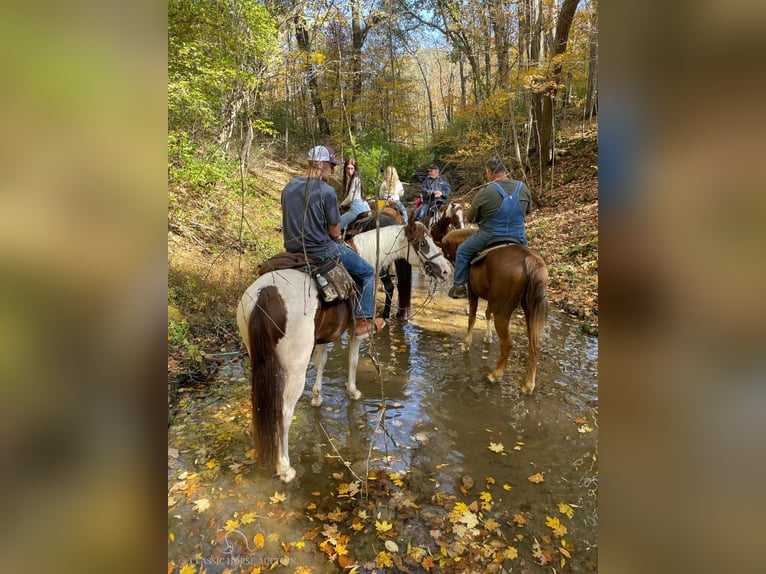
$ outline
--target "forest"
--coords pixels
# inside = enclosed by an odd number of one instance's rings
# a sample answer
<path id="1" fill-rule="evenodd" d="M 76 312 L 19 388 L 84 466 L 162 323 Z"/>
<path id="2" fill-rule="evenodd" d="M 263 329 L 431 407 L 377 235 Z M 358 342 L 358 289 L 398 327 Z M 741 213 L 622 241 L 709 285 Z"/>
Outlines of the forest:
<path id="1" fill-rule="evenodd" d="M 483 163 L 493 155 L 504 159 L 513 177 L 524 180 L 531 190 L 538 214 L 528 220 L 529 236 L 547 261 L 551 277 L 550 298 L 566 311 L 582 318 L 585 331 L 597 334 L 597 148 L 598 70 L 597 1 L 539 0 L 472 2 L 388 0 L 337 2 L 259 2 L 248 0 L 170 0 L 168 7 L 168 163 L 169 337 L 171 370 L 184 376 L 205 377 L 205 354 L 236 342 L 232 310 L 258 263 L 281 249 L 279 194 L 286 181 L 304 169 L 306 150 L 317 144 L 330 145 L 343 157 L 356 157 L 367 189 L 377 191 L 386 165 L 395 165 L 405 186 L 405 201 L 413 201 L 428 163 L 438 162 L 451 182 L 454 196 L 467 205 L 483 180 Z"/>
<path id="2" fill-rule="evenodd" d="M 597 558 L 598 408 L 592 348 L 598 325 L 598 9 L 597 0 L 457 0 L 370 0 L 293 2 L 238 0 L 169 0 L 168 19 L 168 573 L 259 573 L 273 568 L 296 572 L 412 572 L 597 571 Z M 451 300 L 417 303 L 409 325 L 391 325 L 379 350 L 373 340 L 361 367 L 362 400 L 336 399 L 333 381 L 322 409 L 298 403 L 292 435 L 299 477 L 287 487 L 256 467 L 244 347 L 234 318 L 238 302 L 263 260 L 282 251 L 280 193 L 287 182 L 306 170 L 308 149 L 318 144 L 333 147 L 340 158 L 356 158 L 367 194 L 377 196 L 385 167 L 395 165 L 404 186 L 404 204 L 411 210 L 429 165 L 436 162 L 452 185 L 451 198 L 468 206 L 483 183 L 486 160 L 496 156 L 531 190 L 534 207 L 526 222 L 529 244 L 548 264 L 550 304 L 574 319 L 564 335 L 559 320 L 543 367 L 577 372 L 563 382 L 546 373 L 536 401 L 544 401 L 544 421 L 523 416 L 515 429 L 507 414 L 525 404 L 512 377 L 497 385 L 465 384 L 466 373 L 441 357 L 455 354 L 448 329 L 464 330 L 463 310 Z M 431 323 L 436 331 L 422 331 L 424 350 L 410 356 L 405 333 Z M 414 361 L 430 362 L 425 379 L 408 377 Z M 396 394 L 401 385 L 431 398 L 416 401 Z M 452 455 L 463 457 L 465 464 L 447 464 Z M 487 347 L 474 357 L 482 365 Z M 487 394 L 479 401 L 471 388 Z"/>

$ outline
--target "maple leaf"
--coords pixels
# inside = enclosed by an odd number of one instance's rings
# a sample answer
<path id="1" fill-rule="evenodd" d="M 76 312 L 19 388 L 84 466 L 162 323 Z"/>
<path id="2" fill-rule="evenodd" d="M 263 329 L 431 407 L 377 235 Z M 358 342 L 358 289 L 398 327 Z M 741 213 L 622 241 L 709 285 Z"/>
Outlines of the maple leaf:
<path id="1" fill-rule="evenodd" d="M 186 564 L 180 569 L 179 574 L 196 574 L 197 570 L 196 566 L 193 564 Z"/>
<path id="2" fill-rule="evenodd" d="M 224 528 L 226 531 L 230 531 L 234 530 L 238 528 L 240 524 L 238 520 L 234 519 L 236 520 L 227 520 L 226 524 L 225 524 Z"/>
<path id="3" fill-rule="evenodd" d="M 503 558 L 507 559 L 514 560 L 518 557 L 518 552 L 516 548 L 512 546 L 510 546 L 504 550 L 503 554 Z"/>
<path id="4" fill-rule="evenodd" d="M 504 452 L 504 446 L 502 443 L 498 443 L 490 442 L 488 449 L 496 453 L 500 453 Z"/>
<path id="5" fill-rule="evenodd" d="M 376 565 L 380 568 L 384 568 L 393 566 L 392 556 L 386 551 L 382 551 L 376 556 L 375 561 Z"/>
<path id="6" fill-rule="evenodd" d="M 387 532 L 392 529 L 393 525 L 386 520 L 381 521 L 383 522 L 377 521 L 375 523 L 375 527 L 378 532 Z"/>
<path id="7" fill-rule="evenodd" d="M 564 536 L 567 532 L 567 527 L 561 524 L 559 519 L 548 516 L 546 516 L 546 525 L 553 530 L 554 536 L 559 537 Z"/>
<path id="8" fill-rule="evenodd" d="M 571 506 L 565 503 L 559 503 L 558 505 L 558 509 L 560 513 L 566 515 L 569 519 L 573 518 L 573 514 L 574 512 Z"/>
<path id="9" fill-rule="evenodd" d="M 294 574 L 312 574 L 313 571 L 311 567 L 305 566 L 298 566 L 295 571 Z"/>
<path id="10" fill-rule="evenodd" d="M 535 474 L 529 477 L 528 476 L 528 481 L 537 484 L 544 482 L 544 478 L 543 474 L 539 472 Z"/>
<path id="11" fill-rule="evenodd" d="M 515 523 L 520 526 L 522 526 L 526 523 L 526 519 L 520 514 L 514 514 L 512 518 L 514 523 Z"/>
<path id="12" fill-rule="evenodd" d="M 503 489 L 507 491 L 510 491 L 512 487 L 506 483 L 507 484 L 503 484 Z"/>
<path id="13" fill-rule="evenodd" d="M 487 485 L 491 485 L 496 483 L 494 482 L 496 482 L 494 478 L 490 476 L 491 477 L 487 477 L 486 480 Z"/>
<path id="14" fill-rule="evenodd" d="M 254 522 L 256 517 L 256 513 L 250 512 L 251 513 L 246 513 L 241 516 L 240 520 L 241 524 L 248 524 Z"/>
<path id="15" fill-rule="evenodd" d="M 275 492 L 275 494 L 269 498 L 271 504 L 276 504 L 280 502 L 282 502 L 286 500 L 286 494 L 284 493 Z"/>
<path id="16" fill-rule="evenodd" d="M 429 556 L 428 556 L 421 562 L 421 566 L 428 571 L 430 571 L 433 566 L 435 565 L 433 557 Z"/>
<path id="17" fill-rule="evenodd" d="M 343 544 L 339 543 L 335 545 L 335 550 L 338 555 L 347 555 L 348 551 L 345 545 Z"/>
<path id="18" fill-rule="evenodd" d="M 210 507 L 210 501 L 206 498 L 202 498 L 194 501 L 194 510 L 198 512 L 202 512 Z"/>
<path id="19" fill-rule="evenodd" d="M 587 423 L 587 419 L 584 417 L 580 417 L 576 419 L 574 419 L 574 421 L 575 423 L 580 424 L 585 424 Z"/>
<path id="20" fill-rule="evenodd" d="M 485 521 L 485 528 L 487 528 L 487 530 L 493 531 L 499 528 L 500 524 L 496 521 L 494 519 L 490 518 Z"/>

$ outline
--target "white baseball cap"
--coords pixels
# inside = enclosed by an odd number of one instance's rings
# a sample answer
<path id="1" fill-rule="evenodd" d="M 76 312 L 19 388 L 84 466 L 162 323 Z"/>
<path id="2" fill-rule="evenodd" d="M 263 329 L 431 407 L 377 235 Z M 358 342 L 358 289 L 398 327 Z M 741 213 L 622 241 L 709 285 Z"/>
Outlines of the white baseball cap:
<path id="1" fill-rule="evenodd" d="M 321 146 L 316 146 L 309 150 L 308 155 L 309 159 L 313 161 L 320 161 L 329 162 L 334 165 L 339 165 L 343 163 L 335 158 L 334 150 L 328 147 L 319 145 Z"/>

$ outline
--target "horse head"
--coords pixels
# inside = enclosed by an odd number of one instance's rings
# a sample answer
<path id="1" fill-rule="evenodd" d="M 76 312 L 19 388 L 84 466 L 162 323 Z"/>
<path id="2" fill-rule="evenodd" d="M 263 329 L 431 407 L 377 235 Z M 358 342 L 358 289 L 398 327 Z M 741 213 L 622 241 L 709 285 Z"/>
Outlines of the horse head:
<path id="1" fill-rule="evenodd" d="M 435 244 L 425 225 L 411 219 L 405 227 L 405 235 L 410 246 L 415 251 L 420 262 L 427 273 L 436 279 L 444 281 L 449 277 L 451 270 L 449 263 Z"/>

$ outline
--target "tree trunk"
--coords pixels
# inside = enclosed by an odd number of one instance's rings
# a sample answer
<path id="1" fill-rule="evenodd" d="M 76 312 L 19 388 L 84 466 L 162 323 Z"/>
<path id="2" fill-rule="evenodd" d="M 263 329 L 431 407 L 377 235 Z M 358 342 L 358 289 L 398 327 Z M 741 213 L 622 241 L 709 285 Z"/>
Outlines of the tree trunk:
<path id="1" fill-rule="evenodd" d="M 585 107 L 585 116 L 591 119 L 594 114 L 597 113 L 597 94 L 598 72 L 598 45 L 597 32 L 592 30 L 589 49 L 589 63 L 586 102 Z"/>
<path id="2" fill-rule="evenodd" d="M 544 166 L 548 165 L 551 160 L 551 155 L 553 136 L 553 110 L 558 84 L 561 78 L 562 64 L 557 57 L 566 51 L 570 29 L 579 0 L 564 0 L 560 10 L 556 27 L 556 33 L 552 57 L 554 61 L 552 71 L 545 90 L 542 95 L 542 111 L 539 129 L 540 139 L 539 154 Z"/>
<path id="3" fill-rule="evenodd" d="M 311 60 L 310 46 L 310 37 L 304 21 L 300 16 L 296 16 L 294 21 L 296 32 L 296 39 L 300 50 L 303 52 L 311 100 L 314 108 L 317 119 L 319 135 L 322 137 L 329 136 L 330 132 L 329 124 L 325 116 L 319 90 L 316 67 Z"/>

